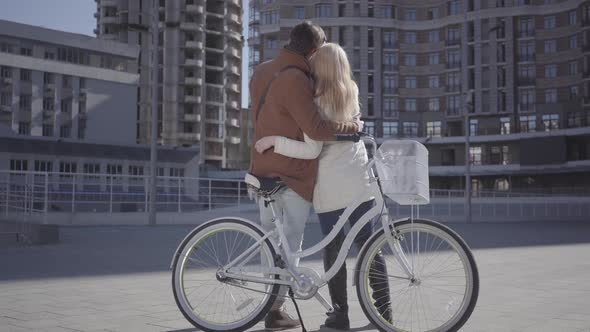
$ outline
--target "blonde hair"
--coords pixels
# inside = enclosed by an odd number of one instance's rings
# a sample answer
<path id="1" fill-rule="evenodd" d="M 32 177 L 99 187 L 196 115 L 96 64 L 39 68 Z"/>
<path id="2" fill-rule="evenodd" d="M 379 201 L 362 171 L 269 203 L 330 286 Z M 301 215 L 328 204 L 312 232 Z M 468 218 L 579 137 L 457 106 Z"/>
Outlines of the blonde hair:
<path id="1" fill-rule="evenodd" d="M 350 121 L 359 112 L 358 93 L 358 88 L 352 77 L 351 67 L 345 52 L 338 44 L 332 43 L 327 43 L 320 47 L 310 60 L 312 70 L 315 80 L 316 103 L 322 116 L 327 119 L 338 121 Z"/>

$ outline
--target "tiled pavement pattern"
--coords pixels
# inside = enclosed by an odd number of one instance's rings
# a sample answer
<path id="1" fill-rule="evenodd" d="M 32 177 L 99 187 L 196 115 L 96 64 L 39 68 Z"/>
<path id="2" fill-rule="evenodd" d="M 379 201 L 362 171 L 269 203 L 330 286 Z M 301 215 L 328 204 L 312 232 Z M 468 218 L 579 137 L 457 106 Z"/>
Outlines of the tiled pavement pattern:
<path id="1" fill-rule="evenodd" d="M 58 245 L 4 249 L 0 250 L 0 331 L 171 331 L 193 331 L 190 324 L 182 317 L 173 300 L 171 288 L 171 273 L 167 268 L 176 245 L 191 228 L 185 226 L 164 226 L 160 227 L 93 227 L 64 229 L 62 233 L 63 242 Z M 481 285 L 479 301 L 472 318 L 461 331 L 472 332 L 492 332 L 503 331 L 526 332 L 549 331 L 554 332 L 581 331 L 590 332 L 590 223 L 530 223 L 482 224 L 452 224 L 453 228 L 463 235 L 474 249 L 480 271 Z M 303 315 L 309 331 L 317 331 L 324 318 L 323 310 L 314 299 L 302 304 Z M 364 316 L 357 302 L 355 290 L 350 286 L 352 331 L 374 331 Z M 307 227 L 307 242 L 317 241 L 318 225 L 312 224 Z M 309 264 L 319 267 L 320 261 L 315 257 Z M 262 330 L 261 324 L 251 330 Z M 291 305 L 289 311 L 295 313 Z"/>

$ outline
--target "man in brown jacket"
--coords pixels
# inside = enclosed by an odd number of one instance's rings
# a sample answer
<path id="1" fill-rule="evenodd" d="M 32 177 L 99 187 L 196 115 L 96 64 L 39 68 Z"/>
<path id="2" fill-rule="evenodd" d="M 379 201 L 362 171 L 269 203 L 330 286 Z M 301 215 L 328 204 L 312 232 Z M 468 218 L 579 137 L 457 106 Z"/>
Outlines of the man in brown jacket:
<path id="1" fill-rule="evenodd" d="M 314 91 L 308 59 L 325 41 L 325 35 L 321 27 L 306 21 L 299 24 L 292 29 L 288 45 L 281 51 L 275 59 L 265 62 L 256 67 L 250 83 L 250 90 L 254 136 L 254 141 L 267 136 L 282 136 L 303 141 L 303 132 L 314 140 L 327 141 L 335 140 L 335 134 L 351 134 L 362 130 L 362 122 L 339 123 L 323 120 L 317 111 L 314 102 Z M 250 173 L 256 176 L 279 178 L 289 187 L 277 194 L 275 198 L 278 209 L 277 213 L 282 216 L 288 248 L 292 251 L 300 250 L 305 224 L 309 216 L 314 187 L 317 174 L 318 160 L 307 160 L 295 159 L 276 154 L 270 149 L 259 155 L 252 145 L 251 150 L 251 166 Z M 284 297 L 278 297 L 265 320 L 265 327 L 272 330 L 293 328 L 300 325 L 298 321 L 293 319 L 283 311 Z M 260 201 L 261 224 L 266 231 L 273 230 L 272 212 Z M 282 288 L 281 295 L 285 294 L 286 290 Z"/>

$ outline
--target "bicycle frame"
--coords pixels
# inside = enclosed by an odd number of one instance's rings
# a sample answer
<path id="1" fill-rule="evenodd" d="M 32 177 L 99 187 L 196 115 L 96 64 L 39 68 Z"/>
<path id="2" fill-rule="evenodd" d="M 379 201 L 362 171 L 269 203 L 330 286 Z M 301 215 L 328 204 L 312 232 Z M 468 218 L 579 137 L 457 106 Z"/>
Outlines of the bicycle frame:
<path id="1" fill-rule="evenodd" d="M 393 223 L 389 219 L 388 211 L 385 205 L 384 197 L 378 184 L 378 179 L 374 177 L 372 170 L 375 160 L 371 160 L 367 166 L 370 176 L 370 185 L 364 193 L 352 204 L 347 207 L 329 234 L 318 243 L 307 249 L 293 252 L 288 246 L 288 242 L 283 230 L 282 221 L 276 214 L 275 204 L 271 198 L 265 199 L 272 211 L 274 221 L 276 226 L 274 230 L 265 234 L 265 236 L 232 261 L 223 267 L 224 274 L 229 277 L 241 280 L 265 283 L 274 283 L 290 285 L 289 281 L 283 280 L 269 279 L 247 276 L 237 273 L 233 273 L 233 267 L 237 265 L 237 271 L 248 272 L 277 273 L 276 269 L 273 271 L 261 269 L 244 268 L 244 258 L 250 259 L 257 254 L 256 248 L 268 239 L 278 248 L 282 248 L 287 260 L 287 265 L 284 272 L 277 274 L 290 276 L 298 282 L 300 278 L 295 272 L 296 267 L 293 261 L 298 258 L 308 257 L 324 249 L 337 235 L 343 228 L 348 221 L 351 214 L 365 201 L 366 197 L 374 197 L 375 205 L 357 221 L 345 238 L 336 260 L 330 269 L 321 275 L 321 283 L 318 287 L 325 285 L 329 280 L 333 278 L 344 263 L 356 236 L 360 233 L 364 226 L 368 224 L 378 215 L 381 219 L 381 225 L 385 230 L 392 229 L 395 234 Z M 413 277 L 413 271 L 396 237 L 389 231 L 385 232 L 389 244 L 397 259 L 407 274 L 409 278 Z M 277 233 L 281 246 L 273 241 L 274 234 Z M 370 142 L 376 147 L 375 142 L 372 138 Z"/>

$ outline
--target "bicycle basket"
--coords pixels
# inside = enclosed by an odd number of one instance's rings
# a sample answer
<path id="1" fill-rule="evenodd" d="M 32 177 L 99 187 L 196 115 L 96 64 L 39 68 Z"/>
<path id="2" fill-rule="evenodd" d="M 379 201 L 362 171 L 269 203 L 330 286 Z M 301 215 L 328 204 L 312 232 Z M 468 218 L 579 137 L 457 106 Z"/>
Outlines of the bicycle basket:
<path id="1" fill-rule="evenodd" d="M 424 145 L 416 141 L 408 140 L 386 140 L 379 148 L 375 156 L 376 167 L 383 193 L 394 201 L 401 205 L 424 204 L 429 204 L 429 192 L 428 151 Z"/>

